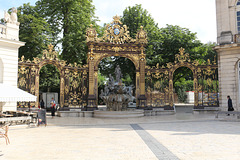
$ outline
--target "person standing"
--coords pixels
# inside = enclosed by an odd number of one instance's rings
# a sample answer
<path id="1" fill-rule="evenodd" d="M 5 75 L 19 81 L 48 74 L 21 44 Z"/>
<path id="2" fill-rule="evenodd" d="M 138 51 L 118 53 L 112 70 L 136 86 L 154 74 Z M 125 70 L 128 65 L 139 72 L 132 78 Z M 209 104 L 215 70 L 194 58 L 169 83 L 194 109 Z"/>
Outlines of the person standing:
<path id="1" fill-rule="evenodd" d="M 232 104 L 232 100 L 229 95 L 228 97 L 227 95 L 228 103 L 228 111 L 234 111 L 234 109 Z"/>
<path id="2" fill-rule="evenodd" d="M 55 108 L 56 104 L 54 98 L 52 98 L 51 103 L 51 115 L 53 119 L 55 115 Z"/>
<path id="3" fill-rule="evenodd" d="M 40 106 L 43 110 L 44 108 L 44 102 L 42 98 L 40 102 Z"/>

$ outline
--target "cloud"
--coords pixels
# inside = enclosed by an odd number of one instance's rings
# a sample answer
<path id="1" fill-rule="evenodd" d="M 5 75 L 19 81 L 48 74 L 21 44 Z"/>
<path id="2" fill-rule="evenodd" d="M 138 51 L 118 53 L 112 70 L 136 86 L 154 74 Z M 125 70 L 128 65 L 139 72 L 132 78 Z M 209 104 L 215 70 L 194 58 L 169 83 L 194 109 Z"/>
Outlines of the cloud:
<path id="1" fill-rule="evenodd" d="M 4 18 L 4 10 L 0 9 L 0 19 Z"/>
<path id="2" fill-rule="evenodd" d="M 216 41 L 216 17 L 215 4 L 215 0 L 203 0 L 199 1 L 195 0 L 181 0 L 183 1 L 175 0 L 168 1 L 158 0 L 159 1 L 153 0 L 123 0 L 119 1 L 101 0 L 92 0 L 96 8 L 96 14 L 99 18 L 101 20 L 100 24 L 112 22 L 112 16 L 117 14 L 122 15 L 124 9 L 129 6 L 133 6 L 136 4 L 142 4 L 142 7 L 148 11 L 154 19 L 156 23 L 158 23 L 159 27 L 164 27 L 168 24 L 174 25 L 178 25 L 181 27 L 188 28 L 191 32 L 196 32 L 199 39 L 203 42 Z"/>

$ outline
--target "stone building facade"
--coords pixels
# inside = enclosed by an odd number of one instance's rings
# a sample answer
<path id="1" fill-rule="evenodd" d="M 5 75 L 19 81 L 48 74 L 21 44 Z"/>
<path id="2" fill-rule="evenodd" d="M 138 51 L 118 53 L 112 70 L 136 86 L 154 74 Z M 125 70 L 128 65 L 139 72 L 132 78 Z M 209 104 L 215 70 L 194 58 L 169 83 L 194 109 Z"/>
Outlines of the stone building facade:
<path id="1" fill-rule="evenodd" d="M 236 110 L 240 110 L 240 0 L 216 0 L 216 7 L 217 29 L 217 41 L 218 45 L 215 48 L 218 54 L 218 66 L 219 88 L 219 92 L 220 110 L 227 110 L 227 96 L 230 95 L 233 101 L 233 106 Z"/>
<path id="2" fill-rule="evenodd" d="M 18 51 L 19 47 L 24 45 L 25 43 L 19 41 L 19 22 L 17 22 L 16 15 L 15 16 L 13 12 L 10 16 L 9 14 L 5 12 L 5 16 L 4 18 L 6 22 L 7 23 L 1 24 L 0 25 L 0 83 L 9 85 L 15 87 L 17 87 L 18 69 Z M 15 102 L 0 102 L 0 111 L 11 110 L 16 110 L 17 106 L 16 108 L 17 103 Z"/>

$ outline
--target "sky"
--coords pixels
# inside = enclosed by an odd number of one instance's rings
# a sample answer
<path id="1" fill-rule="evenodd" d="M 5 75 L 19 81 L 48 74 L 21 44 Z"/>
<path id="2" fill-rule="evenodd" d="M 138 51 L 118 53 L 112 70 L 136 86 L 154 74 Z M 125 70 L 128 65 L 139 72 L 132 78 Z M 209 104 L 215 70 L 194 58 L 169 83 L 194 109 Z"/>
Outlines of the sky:
<path id="1" fill-rule="evenodd" d="M 166 27 L 166 24 L 177 25 L 184 28 L 188 28 L 192 32 L 196 32 L 199 40 L 204 43 L 210 42 L 216 42 L 217 33 L 216 28 L 216 17 L 215 0 L 162 0 L 113 0 L 93 0 L 93 5 L 94 3 L 96 9 L 95 14 L 100 20 L 99 25 L 103 25 L 105 23 L 109 23 L 112 21 L 112 17 L 116 15 L 123 16 L 123 10 L 129 6 L 133 6 L 136 4 L 142 4 L 142 8 L 146 9 L 160 27 Z M 4 10 L 7 10 L 12 7 L 17 7 L 25 3 L 30 2 L 31 6 L 35 4 L 36 0 L 0 0 L 0 18 L 3 18 L 4 14 Z"/>

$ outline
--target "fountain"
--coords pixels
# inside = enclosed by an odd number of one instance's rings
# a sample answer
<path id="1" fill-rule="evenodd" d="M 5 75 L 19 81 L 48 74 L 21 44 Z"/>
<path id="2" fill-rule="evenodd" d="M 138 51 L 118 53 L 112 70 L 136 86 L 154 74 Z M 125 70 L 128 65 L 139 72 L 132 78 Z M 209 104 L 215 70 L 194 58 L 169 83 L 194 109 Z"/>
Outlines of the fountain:
<path id="1" fill-rule="evenodd" d="M 139 117 L 144 116 L 143 110 L 129 109 L 128 110 L 128 106 L 129 102 L 134 102 L 135 98 L 132 94 L 132 86 L 126 86 L 122 83 L 121 79 L 122 75 L 119 65 L 118 64 L 115 70 L 116 82 L 111 74 L 109 74 L 109 79 L 103 90 L 101 90 L 100 98 L 104 100 L 105 105 L 106 103 L 107 111 L 94 111 L 94 117 L 114 118 L 122 118 Z"/>
<path id="2" fill-rule="evenodd" d="M 103 99 L 104 103 L 106 104 L 108 112 L 109 111 L 126 111 L 128 106 L 128 103 L 133 101 L 136 98 L 132 96 L 132 88 L 131 86 L 127 87 L 122 83 L 121 79 L 122 75 L 120 67 L 119 68 L 119 64 L 115 70 L 116 77 L 116 81 L 115 82 L 111 74 L 109 75 L 109 79 L 106 85 L 105 86 L 104 90 L 105 91 L 101 90 L 100 98 Z"/>

